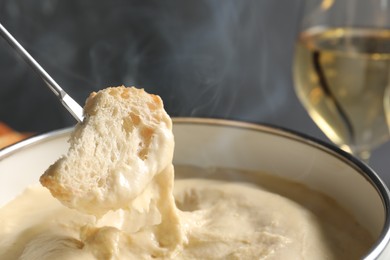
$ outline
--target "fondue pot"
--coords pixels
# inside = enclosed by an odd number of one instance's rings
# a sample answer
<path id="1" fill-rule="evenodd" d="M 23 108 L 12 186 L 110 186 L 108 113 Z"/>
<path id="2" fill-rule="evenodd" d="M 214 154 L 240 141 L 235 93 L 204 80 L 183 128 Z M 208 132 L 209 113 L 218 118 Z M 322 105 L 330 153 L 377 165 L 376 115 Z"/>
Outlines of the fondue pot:
<path id="1" fill-rule="evenodd" d="M 390 195 L 389 191 L 383 182 L 371 168 L 354 157 L 334 146 L 297 133 L 273 127 L 228 120 L 189 118 L 174 118 L 173 130 L 175 139 L 174 165 L 188 165 L 206 167 L 218 167 L 239 169 L 270 174 L 301 183 L 334 199 L 345 209 L 351 213 L 357 221 L 371 233 L 375 240 L 374 244 L 363 259 L 390 259 L 390 205 Z M 40 175 L 69 148 L 67 141 L 73 128 L 67 128 L 36 136 L 16 144 L 0 151 L 0 207 L 5 204 L 24 190 L 28 185 L 37 183 Z"/>

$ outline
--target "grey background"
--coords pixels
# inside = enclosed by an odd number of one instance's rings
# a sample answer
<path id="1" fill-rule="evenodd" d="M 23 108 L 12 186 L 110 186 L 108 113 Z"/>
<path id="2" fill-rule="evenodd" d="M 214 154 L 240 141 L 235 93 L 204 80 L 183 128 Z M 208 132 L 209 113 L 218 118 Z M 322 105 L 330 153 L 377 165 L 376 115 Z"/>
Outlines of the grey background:
<path id="1" fill-rule="evenodd" d="M 89 93 L 109 86 L 122 85 L 135 85 L 162 96 L 168 113 L 173 116 L 214 117 L 241 120 L 272 125 L 297 131 L 328 142 L 326 138 L 311 120 L 299 102 L 293 90 L 291 68 L 294 43 L 300 23 L 302 0 L 138 0 L 91 1 L 79 0 L 60 1 L 56 0 L 0 0 L 0 21 L 26 48 L 67 92 L 82 105 Z M 31 69 L 1 39 L 0 44 L 0 120 L 20 131 L 44 132 L 73 125 L 75 122 Z M 390 144 L 386 144 L 374 151 L 370 165 L 389 184 Z"/>

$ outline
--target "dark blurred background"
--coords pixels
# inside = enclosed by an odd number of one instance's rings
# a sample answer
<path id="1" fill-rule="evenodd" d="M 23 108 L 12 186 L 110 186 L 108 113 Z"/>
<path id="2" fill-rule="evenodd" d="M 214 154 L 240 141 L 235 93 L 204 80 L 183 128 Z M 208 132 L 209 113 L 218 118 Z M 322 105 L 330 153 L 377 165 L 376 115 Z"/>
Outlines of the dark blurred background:
<path id="1" fill-rule="evenodd" d="M 65 90 L 82 105 L 89 93 L 110 86 L 122 85 L 142 87 L 149 92 L 158 94 L 163 98 L 166 109 L 171 116 L 214 117 L 240 120 L 268 124 L 297 131 L 328 142 L 328 140 L 311 120 L 299 102 L 293 90 L 291 70 L 293 49 L 299 26 L 302 0 L 194 0 L 190 1 L 170 0 L 120 0 L 106 1 L 66 0 L 0 0 L 0 21 L 24 46 L 59 84 Z M 62 106 L 43 82 L 8 45 L 5 41 L 0 40 L 0 120 L 17 130 L 39 133 L 74 125 L 75 121 Z M 390 184 L 389 166 L 390 144 L 375 150 L 370 165 Z"/>

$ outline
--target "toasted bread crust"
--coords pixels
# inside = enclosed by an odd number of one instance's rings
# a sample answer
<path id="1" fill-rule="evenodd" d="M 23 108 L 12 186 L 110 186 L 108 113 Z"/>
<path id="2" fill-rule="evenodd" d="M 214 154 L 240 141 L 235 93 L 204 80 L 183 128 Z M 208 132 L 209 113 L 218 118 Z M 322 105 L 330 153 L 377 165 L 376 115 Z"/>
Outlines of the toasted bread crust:
<path id="1" fill-rule="evenodd" d="M 96 209 L 100 208 L 98 214 L 103 214 L 108 210 L 120 208 L 120 201 L 130 200 L 140 192 L 137 188 L 138 183 L 149 182 L 152 176 L 167 167 L 166 162 L 171 163 L 173 155 L 173 145 L 172 122 L 163 107 L 163 103 L 160 97 L 147 93 L 142 89 L 122 86 L 118 87 L 110 87 L 100 91 L 91 93 L 87 99 L 84 108 L 85 119 L 75 127 L 70 139 L 70 148 L 67 154 L 62 157 L 47 169 L 40 179 L 41 184 L 49 189 L 53 196 L 69 207 L 83 210 L 91 205 L 87 213 L 95 214 L 92 204 L 96 204 Z M 122 188 L 123 174 L 134 181 L 125 185 L 134 186 L 131 191 L 116 192 Z M 161 159 L 160 153 L 166 154 L 167 159 Z"/>

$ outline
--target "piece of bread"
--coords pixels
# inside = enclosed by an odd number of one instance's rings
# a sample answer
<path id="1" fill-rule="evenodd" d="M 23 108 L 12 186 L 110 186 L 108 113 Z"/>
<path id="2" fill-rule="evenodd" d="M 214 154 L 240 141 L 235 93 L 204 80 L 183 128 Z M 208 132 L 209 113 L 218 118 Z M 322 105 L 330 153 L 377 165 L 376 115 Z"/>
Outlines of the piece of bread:
<path id="1" fill-rule="evenodd" d="M 64 205 L 99 217 L 108 211 L 127 207 L 134 198 L 140 194 L 153 177 L 172 163 L 174 144 L 171 119 L 164 110 L 162 101 L 159 96 L 146 93 L 143 89 L 120 87 L 107 88 L 89 96 L 84 107 L 84 121 L 76 126 L 70 138 L 70 147 L 68 153 L 61 158 L 47 169 L 40 179 L 41 184 L 49 189 L 54 197 L 60 200 Z"/>
<path id="2" fill-rule="evenodd" d="M 1 122 L 0 123 L 0 149 L 18 142 L 31 136 L 31 134 L 25 133 L 21 133 L 16 131 L 9 127 L 5 124 Z"/>
<path id="3" fill-rule="evenodd" d="M 21 134 L 17 132 L 11 132 L 13 133 L 9 133 L 1 135 L 0 136 L 0 149 L 4 148 L 5 147 L 9 146 L 18 142 L 26 138 L 26 136 Z"/>

